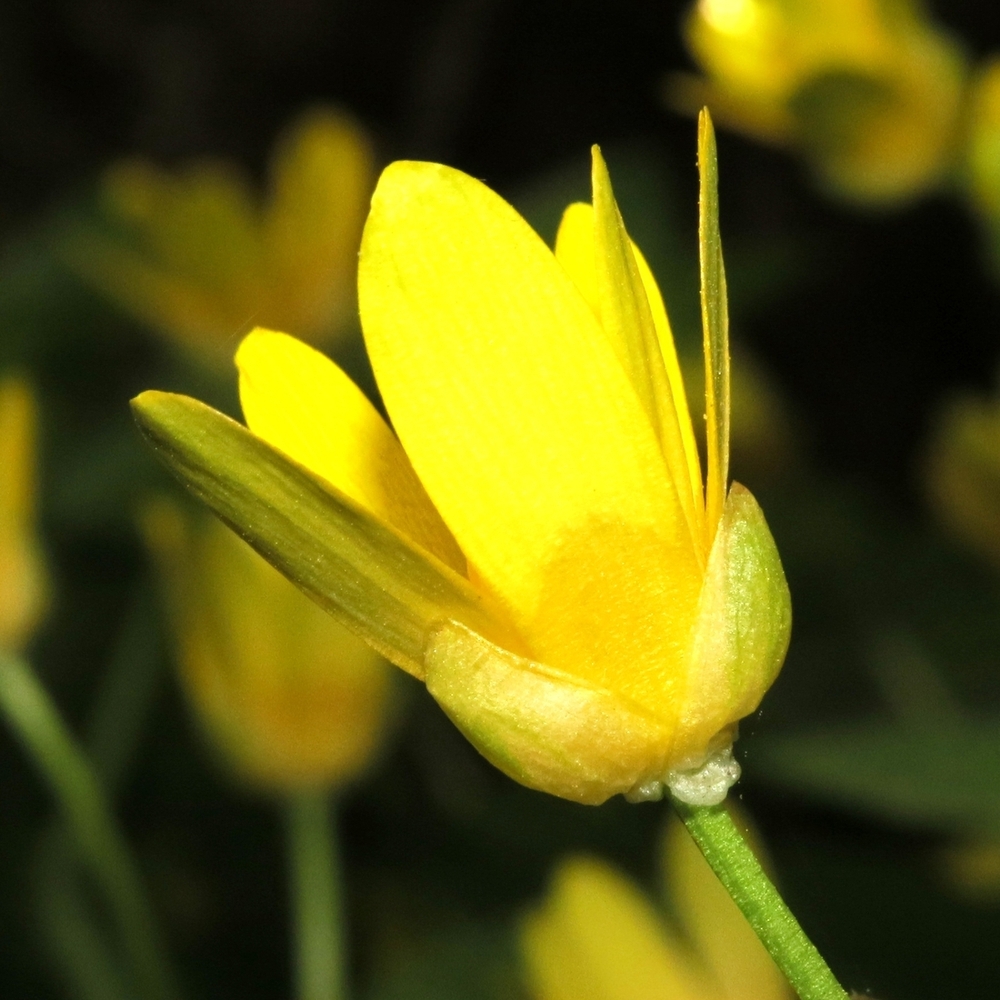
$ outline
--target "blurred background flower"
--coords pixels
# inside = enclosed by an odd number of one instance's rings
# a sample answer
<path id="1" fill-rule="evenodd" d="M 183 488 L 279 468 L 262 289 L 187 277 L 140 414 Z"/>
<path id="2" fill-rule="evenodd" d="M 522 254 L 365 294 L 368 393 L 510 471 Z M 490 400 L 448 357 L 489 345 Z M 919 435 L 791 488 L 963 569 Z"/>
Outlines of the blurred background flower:
<path id="1" fill-rule="evenodd" d="M 926 462 L 926 487 L 932 503 L 943 524 L 971 549 L 1000 568 L 1000 402 L 995 398 L 983 398 L 966 395 L 955 399 L 939 413 L 928 444 Z"/>
<path id="2" fill-rule="evenodd" d="M 67 240 L 65 255 L 77 272 L 148 326 L 168 336 L 204 362 L 228 365 L 236 342 L 251 326 L 262 325 L 289 331 L 309 341 L 329 343 L 355 325 L 355 284 L 357 249 L 374 177 L 373 155 L 366 134 L 348 115 L 317 107 L 299 116 L 280 136 L 272 153 L 267 194 L 258 196 L 239 165 L 223 160 L 198 160 L 171 172 L 143 159 L 124 160 L 108 168 L 100 182 L 104 223 Z"/>
<path id="3" fill-rule="evenodd" d="M 15 375 L 0 379 L 0 650 L 20 651 L 35 631 L 48 606 L 49 585 L 36 528 L 36 406 L 34 394 L 28 383 Z"/>
<path id="4" fill-rule="evenodd" d="M 169 603 L 182 682 L 199 721 L 233 773 L 244 782 L 277 791 L 339 788 L 358 776 L 370 764 L 384 737 L 389 715 L 393 680 L 390 666 L 366 644 L 333 619 L 274 570 L 243 541 L 215 518 L 185 513 L 181 507 L 164 499 L 149 507 L 143 515 L 144 531 L 161 575 Z"/>
<path id="5" fill-rule="evenodd" d="M 920 0 L 846 0 L 699 0 L 688 15 L 685 31 L 690 50 L 706 76 L 697 79 L 683 74 L 671 80 L 671 101 L 690 110 L 707 103 L 718 120 L 763 141 L 791 147 L 804 155 L 822 183 L 844 198 L 874 204 L 891 203 L 924 193 L 942 180 L 955 161 L 966 70 L 961 50 L 948 34 L 933 23 Z"/>
<path id="6" fill-rule="evenodd" d="M 994 55 L 988 58 L 978 70 L 971 85 L 968 101 L 968 137 L 964 167 L 964 180 L 974 209 L 984 223 L 987 235 L 987 244 L 994 270 L 1000 270 L 1000 58 Z"/>
<path id="7" fill-rule="evenodd" d="M 664 865 L 666 900 L 674 919 L 669 919 L 630 878 L 605 861 L 582 855 L 564 859 L 555 870 L 544 903 L 524 920 L 520 933 L 529 988 L 535 1000 L 654 1000 L 665 996 L 681 1000 L 789 1000 L 792 994 L 785 980 L 678 820 L 672 819 L 664 839 Z"/>

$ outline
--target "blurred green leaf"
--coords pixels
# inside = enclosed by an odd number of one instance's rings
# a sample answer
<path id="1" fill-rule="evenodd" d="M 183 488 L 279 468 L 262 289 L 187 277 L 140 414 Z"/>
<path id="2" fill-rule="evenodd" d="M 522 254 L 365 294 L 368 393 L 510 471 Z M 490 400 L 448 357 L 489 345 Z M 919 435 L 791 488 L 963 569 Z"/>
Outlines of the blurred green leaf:
<path id="1" fill-rule="evenodd" d="M 431 936 L 404 958 L 396 956 L 391 968 L 380 971 L 367 1000 L 528 1000 L 528 994 L 522 983 L 513 933 L 507 926 L 466 921 L 461 925 Z"/>
<path id="2" fill-rule="evenodd" d="M 814 732 L 756 740 L 745 762 L 748 773 L 761 781 L 822 798 L 852 809 L 895 822 L 951 831 L 1000 833 L 1000 716 L 953 720 L 892 722 L 865 721 L 824 728 Z"/>

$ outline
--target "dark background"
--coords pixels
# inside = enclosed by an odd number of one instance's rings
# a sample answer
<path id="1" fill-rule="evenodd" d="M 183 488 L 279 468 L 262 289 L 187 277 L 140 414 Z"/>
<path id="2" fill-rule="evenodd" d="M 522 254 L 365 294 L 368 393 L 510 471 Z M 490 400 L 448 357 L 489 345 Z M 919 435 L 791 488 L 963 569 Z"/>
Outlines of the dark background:
<path id="1" fill-rule="evenodd" d="M 178 373 L 169 351 L 63 274 L 47 250 L 47 237 L 64 213 L 91 197 L 99 170 L 118 157 L 140 151 L 169 166 L 199 154 L 231 156 L 261 177 L 274 134 L 304 105 L 330 101 L 351 110 L 374 136 L 380 159 L 433 158 L 465 169 L 519 203 L 534 204 L 541 178 L 585 172 L 589 144 L 602 143 L 611 163 L 656 162 L 668 191 L 683 273 L 690 273 L 696 216 L 695 127 L 660 99 L 666 72 L 691 68 L 679 35 L 682 5 L 651 0 L 455 0 L 448 2 L 206 0 L 200 3 L 8 1 L 0 12 L 0 365 L 25 368 L 40 386 L 43 403 L 43 527 L 56 578 L 58 602 L 33 651 L 36 664 L 74 725 L 83 725 L 102 671 L 130 614 L 146 622 L 147 656 L 163 661 L 153 613 L 142 601 L 148 571 L 130 519 L 143 484 L 162 482 L 128 427 L 127 399 L 145 387 L 197 386 L 197 376 Z M 953 683 L 969 698 L 997 697 L 993 576 L 937 535 L 915 473 L 933 412 L 956 388 L 991 388 L 1000 350 L 1000 287 L 988 274 L 976 225 L 958 200 L 941 193 L 898 211 L 868 213 L 823 200 L 798 161 L 730 134 L 720 135 L 722 233 L 732 253 L 735 331 L 787 402 L 803 452 L 802 466 L 760 490 L 788 567 L 797 609 L 796 638 L 785 674 L 748 731 L 747 746 L 767 727 L 876 709 L 880 700 L 859 653 L 868 620 L 923 624 L 953 611 L 940 648 L 966 643 Z M 511 920 L 542 887 L 553 859 L 569 848 L 600 850 L 642 878 L 651 879 L 664 809 L 614 803 L 595 811 L 519 790 L 480 762 L 419 689 L 409 686 L 410 712 L 373 776 L 346 798 L 343 814 L 358 995 L 399 998 L 519 996 Z M 171 680 L 160 683 L 122 792 L 122 809 L 193 996 L 260 998 L 288 996 L 285 909 L 279 825 L 268 802 L 234 792 L 208 763 Z M 940 882 L 934 860 L 943 834 L 835 810 L 758 783 L 750 773 L 743 795 L 770 842 L 790 901 L 846 983 L 888 997 L 995 996 L 998 977 L 987 946 L 1000 929 L 997 905 L 965 903 Z M 48 800 L 14 742 L 0 736 L 0 992 L 6 997 L 61 997 L 31 914 L 32 847 L 49 813 Z M 990 2 L 938 4 L 935 13 L 977 58 L 1000 48 L 1000 14 Z"/>

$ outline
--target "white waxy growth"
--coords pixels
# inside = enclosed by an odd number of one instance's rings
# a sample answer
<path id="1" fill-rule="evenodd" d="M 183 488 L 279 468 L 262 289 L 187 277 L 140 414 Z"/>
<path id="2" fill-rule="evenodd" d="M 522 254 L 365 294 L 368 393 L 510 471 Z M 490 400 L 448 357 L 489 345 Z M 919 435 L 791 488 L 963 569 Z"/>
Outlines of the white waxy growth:
<path id="1" fill-rule="evenodd" d="M 660 801 L 668 789 L 672 796 L 689 805 L 698 806 L 714 806 L 724 801 L 729 790 L 742 774 L 740 766 L 733 756 L 731 745 L 710 755 L 699 767 L 670 770 L 664 779 L 655 779 L 638 784 L 624 795 L 629 802 Z"/>
<path id="2" fill-rule="evenodd" d="M 675 770 L 668 773 L 666 783 L 674 797 L 689 805 L 698 806 L 713 806 L 722 802 L 730 789 L 740 777 L 741 771 L 740 765 L 733 756 L 731 745 L 712 754 L 698 769 Z"/>

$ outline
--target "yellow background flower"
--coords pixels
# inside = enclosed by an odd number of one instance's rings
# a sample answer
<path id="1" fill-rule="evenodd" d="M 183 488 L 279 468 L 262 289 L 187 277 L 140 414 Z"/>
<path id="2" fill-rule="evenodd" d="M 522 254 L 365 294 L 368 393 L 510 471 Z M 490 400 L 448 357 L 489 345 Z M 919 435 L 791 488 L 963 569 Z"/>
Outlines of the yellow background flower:
<path id="1" fill-rule="evenodd" d="M 258 197 L 235 165 L 220 161 L 195 162 L 174 173 L 142 160 L 122 162 L 110 168 L 103 179 L 102 196 L 109 224 L 118 225 L 120 233 L 92 230 L 69 241 L 66 252 L 78 272 L 152 328 L 163 332 L 207 362 L 228 365 L 234 340 L 257 324 L 275 326 L 314 342 L 329 342 L 353 317 L 357 252 L 368 197 L 373 183 L 372 155 L 367 139 L 355 123 L 343 115 L 316 108 L 300 117 L 279 139 L 272 158 L 270 188 L 265 200 Z"/>
<path id="2" fill-rule="evenodd" d="M 237 777 L 275 791 L 338 786 L 357 776 L 368 765 L 384 734 L 391 695 L 390 667 L 369 646 L 323 612 L 233 533 L 214 518 L 185 516 L 177 506 L 164 500 L 150 507 L 143 519 L 145 531 L 165 584 L 171 609 L 182 682 L 200 720 Z"/>
<path id="3" fill-rule="evenodd" d="M 33 634 L 48 605 L 48 581 L 35 528 L 36 407 L 32 391 L 24 380 L 10 376 L 0 380 L 0 650 L 20 650 Z"/>
<path id="4" fill-rule="evenodd" d="M 889 202 L 919 194 L 940 181 L 956 159 L 965 75 L 963 56 L 949 37 L 929 20 L 920 3 L 913 0 L 889 3 L 872 0 L 701 0 L 693 6 L 685 27 L 688 45 L 706 78 L 678 77 L 673 82 L 673 101 L 692 111 L 707 103 L 720 121 L 765 141 L 793 146 L 803 152 L 824 182 L 845 197 L 862 201 Z"/>
<path id="5" fill-rule="evenodd" d="M 1000 401 L 967 396 L 955 400 L 940 412 L 932 433 L 925 461 L 926 484 L 930 498 L 943 523 L 969 546 L 1000 567 Z"/>
<path id="6" fill-rule="evenodd" d="M 666 840 L 665 860 L 670 902 L 680 927 L 669 922 L 631 880 L 606 863 L 583 855 L 564 860 L 555 873 L 546 900 L 522 924 L 521 943 L 530 992 L 538 1000 L 790 1000 L 791 994 L 784 978 L 681 824 L 673 819 Z"/>

